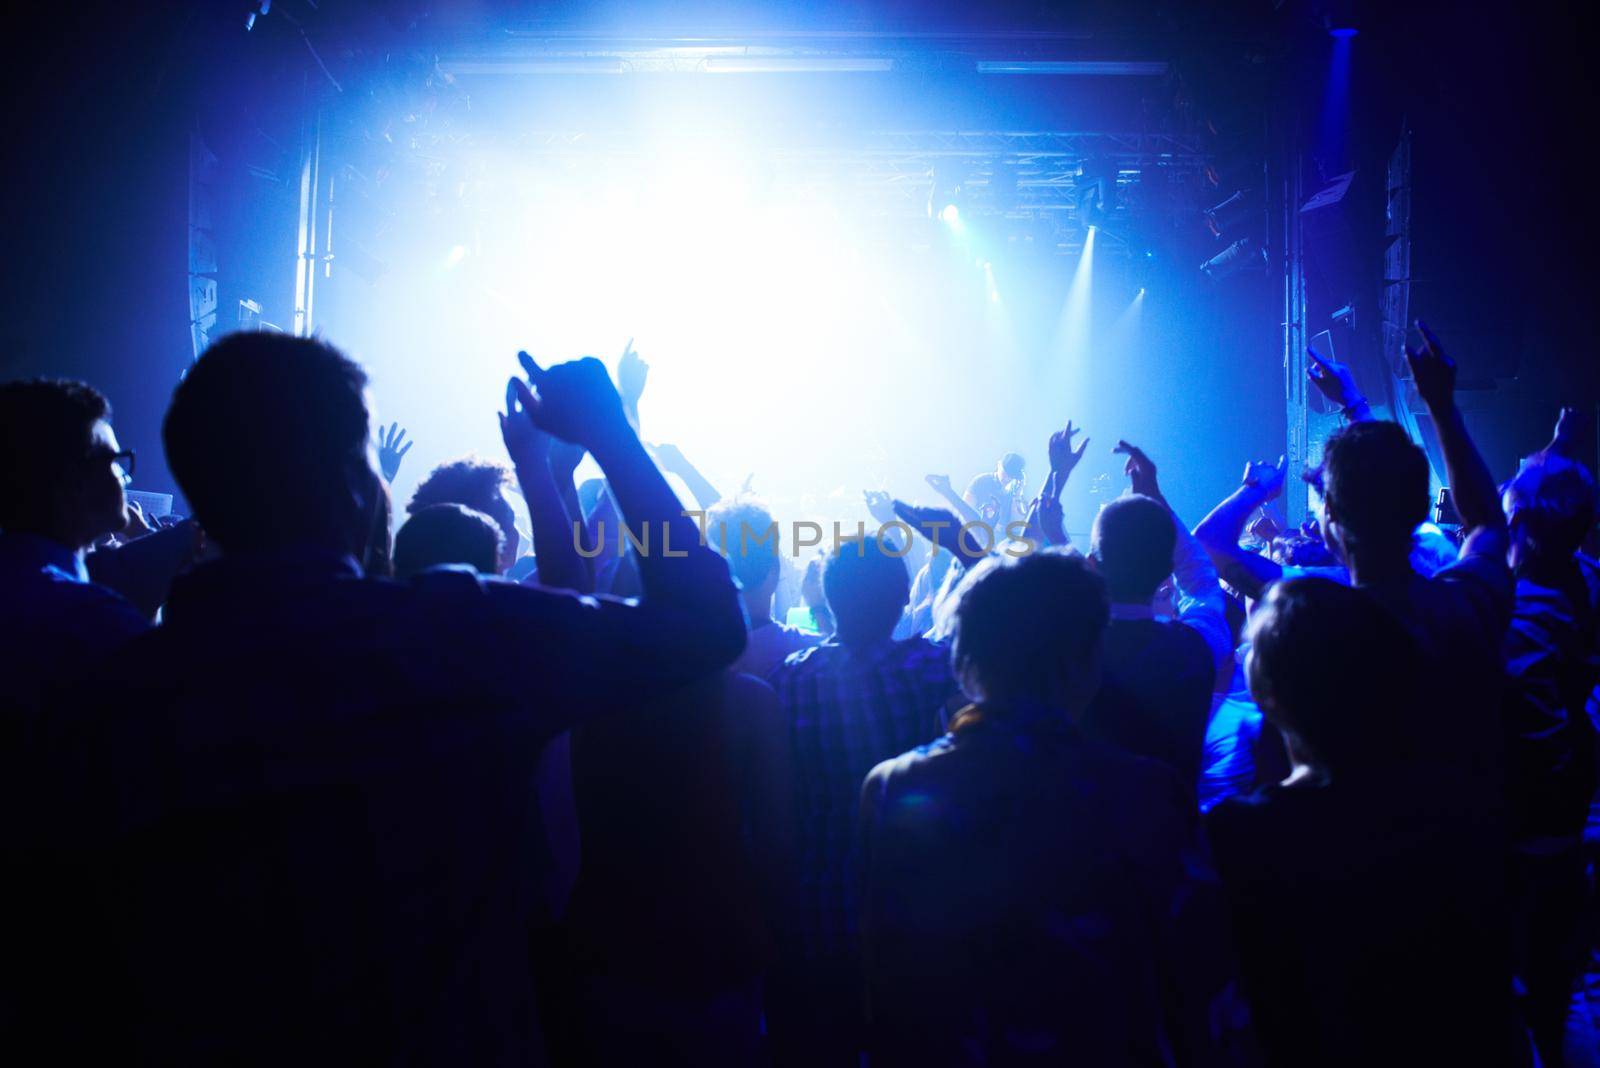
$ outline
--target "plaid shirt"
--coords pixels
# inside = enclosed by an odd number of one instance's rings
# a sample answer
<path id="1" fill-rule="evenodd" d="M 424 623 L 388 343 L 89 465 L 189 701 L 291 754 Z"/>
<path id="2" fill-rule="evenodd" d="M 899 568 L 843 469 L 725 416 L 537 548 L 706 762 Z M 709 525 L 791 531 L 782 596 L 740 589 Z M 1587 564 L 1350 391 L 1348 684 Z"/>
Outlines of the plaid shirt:
<path id="1" fill-rule="evenodd" d="M 858 815 L 862 782 L 876 765 L 944 734 L 944 706 L 957 691 L 947 649 L 920 638 L 849 648 L 833 640 L 792 655 L 769 676 L 787 720 L 795 770 L 799 886 L 796 931 L 805 956 L 815 958 L 851 952 L 856 949 L 859 898 Z"/>

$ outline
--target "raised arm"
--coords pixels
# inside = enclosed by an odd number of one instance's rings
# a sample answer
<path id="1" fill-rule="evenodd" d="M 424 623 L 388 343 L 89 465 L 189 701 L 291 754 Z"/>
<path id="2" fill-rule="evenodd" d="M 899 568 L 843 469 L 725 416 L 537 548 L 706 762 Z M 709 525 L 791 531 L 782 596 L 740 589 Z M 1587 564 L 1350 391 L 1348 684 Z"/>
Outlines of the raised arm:
<path id="1" fill-rule="evenodd" d="M 682 478 L 702 510 L 708 510 L 721 500 L 721 494 L 687 458 L 675 444 L 659 444 L 654 447 L 655 459 L 663 471 L 677 475 Z"/>
<path id="2" fill-rule="evenodd" d="M 1239 541 L 1248 518 L 1258 508 L 1282 493 L 1287 467 L 1286 458 L 1281 456 L 1276 464 L 1254 462 L 1247 464 L 1241 486 L 1221 502 L 1194 529 L 1194 536 L 1215 565 L 1223 581 L 1248 597 L 1258 597 L 1266 586 L 1282 577 L 1282 567 L 1267 557 L 1241 548 Z"/>
<path id="3" fill-rule="evenodd" d="M 522 410 L 515 413 L 553 436 L 585 446 L 601 466 L 626 524 L 649 545 L 636 553 L 642 596 L 638 603 L 549 596 L 543 610 L 556 615 L 541 635 L 543 664 L 572 681 L 581 681 L 586 704 L 657 691 L 661 686 L 688 680 L 731 662 L 745 646 L 744 616 L 724 559 L 700 543 L 698 527 L 687 515 L 628 422 L 619 397 L 602 363 L 589 358 L 529 372 L 537 395 L 515 381 Z"/>
<path id="4" fill-rule="evenodd" d="M 1330 402 L 1338 407 L 1347 421 L 1352 422 L 1372 421 L 1373 417 L 1369 403 L 1357 385 L 1353 372 L 1347 365 L 1332 358 L 1325 358 L 1309 347 L 1307 353 L 1309 360 L 1307 371 L 1311 382 Z"/>
<path id="5" fill-rule="evenodd" d="M 1070 537 L 1066 531 L 1061 496 L 1073 471 L 1085 455 L 1090 440 L 1087 436 L 1074 450 L 1071 440 L 1082 431 L 1069 420 L 1064 428 L 1052 434 L 1047 443 L 1047 451 L 1051 470 L 1040 496 L 1038 520 L 1045 542 L 1051 546 L 1064 548 L 1071 546 Z"/>
<path id="6" fill-rule="evenodd" d="M 1431 330 L 1419 320 L 1416 325 L 1424 340 L 1418 348 L 1407 346 L 1406 353 L 1416 387 L 1433 421 L 1444 459 L 1451 492 L 1466 535 L 1462 555 L 1505 555 L 1507 539 L 1506 523 L 1497 486 L 1472 439 L 1454 399 L 1456 366 Z"/>
<path id="7" fill-rule="evenodd" d="M 1156 466 L 1140 448 L 1120 440 L 1113 452 L 1128 456 L 1125 467 L 1133 491 L 1161 502 L 1171 517 L 1176 536 L 1172 574 L 1177 593 L 1174 608 L 1178 620 L 1198 633 L 1206 642 L 1219 666 L 1231 658 L 1234 650 L 1217 572 L 1203 548 L 1171 508 L 1159 486 Z"/>
<path id="8" fill-rule="evenodd" d="M 528 509 L 539 584 L 551 588 L 565 588 L 587 593 L 593 590 L 593 579 L 586 560 L 577 551 L 574 527 L 551 465 L 552 438 L 535 425 L 526 413 L 534 402 L 531 392 L 520 380 L 512 379 L 508 385 L 505 412 L 499 416 L 501 434 Z"/>

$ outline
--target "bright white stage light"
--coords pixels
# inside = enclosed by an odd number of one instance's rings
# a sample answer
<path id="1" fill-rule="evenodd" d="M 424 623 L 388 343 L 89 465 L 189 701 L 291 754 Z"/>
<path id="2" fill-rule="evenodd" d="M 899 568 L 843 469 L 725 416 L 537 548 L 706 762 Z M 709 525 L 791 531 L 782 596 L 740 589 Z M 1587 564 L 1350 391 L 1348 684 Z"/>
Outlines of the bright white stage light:
<path id="1" fill-rule="evenodd" d="M 940 219 L 949 226 L 953 227 L 959 224 L 960 220 L 960 215 L 958 207 L 952 203 L 944 206 L 939 214 Z"/>

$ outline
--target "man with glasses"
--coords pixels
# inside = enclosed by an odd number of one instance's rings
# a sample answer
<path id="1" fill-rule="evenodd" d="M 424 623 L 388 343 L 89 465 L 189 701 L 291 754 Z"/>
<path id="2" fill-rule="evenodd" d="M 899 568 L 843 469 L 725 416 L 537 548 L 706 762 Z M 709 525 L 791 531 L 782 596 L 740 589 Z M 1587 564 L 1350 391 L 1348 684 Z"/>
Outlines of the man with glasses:
<path id="1" fill-rule="evenodd" d="M 83 560 L 87 549 L 105 536 L 125 528 L 129 515 L 124 486 L 133 469 L 133 452 L 121 449 L 110 423 L 110 405 L 104 396 L 86 383 L 36 379 L 0 384 L 0 591 L 0 704 L 15 709 L 31 708 L 48 682 L 87 664 L 148 627 L 146 619 L 119 594 L 91 582 Z"/>

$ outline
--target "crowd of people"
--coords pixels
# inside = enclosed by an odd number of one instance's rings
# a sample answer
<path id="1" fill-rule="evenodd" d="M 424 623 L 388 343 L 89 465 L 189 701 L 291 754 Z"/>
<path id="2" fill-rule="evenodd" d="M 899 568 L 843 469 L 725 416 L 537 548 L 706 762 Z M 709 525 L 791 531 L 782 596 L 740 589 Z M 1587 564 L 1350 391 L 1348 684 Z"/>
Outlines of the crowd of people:
<path id="1" fill-rule="evenodd" d="M 1422 324 L 1409 366 L 1435 430 L 1456 515 L 1433 522 L 1430 461 L 1397 423 L 1376 420 L 1348 367 L 1312 353 L 1311 380 L 1344 415 L 1313 471 L 1317 516 L 1296 529 L 1273 519 L 1289 464 L 1249 462 L 1239 487 L 1191 529 L 1167 504 L 1152 457 L 1123 441 L 1128 492 L 1101 507 L 1082 550 L 1069 538 L 1061 497 L 1089 442 L 1071 421 L 1048 439 L 1049 476 L 1030 500 L 1022 456 L 1010 452 L 962 492 L 930 475 L 939 507 L 865 493 L 866 524 L 806 560 L 760 498 L 721 494 L 678 449 L 641 441 L 639 407 L 650 368 L 629 345 L 614 373 L 593 357 L 545 367 L 523 353 L 499 414 L 506 461 L 467 456 L 434 468 L 402 511 L 387 490 L 410 446 L 397 426 L 373 428 L 363 369 L 325 341 L 243 332 L 216 341 L 175 388 L 161 436 L 189 516 L 147 517 L 125 496 L 135 458 L 118 444 L 107 399 L 86 383 L 38 380 L 0 385 L 0 700 L 5 704 L 10 920 L 0 1018 L 16 1063 L 747 1065 L 1600 1065 L 1599 567 L 1593 559 L 1597 486 L 1577 457 L 1583 420 L 1563 410 L 1551 441 L 1497 485 L 1454 401 L 1455 364 Z M 604 477 L 574 477 L 588 455 Z"/>

